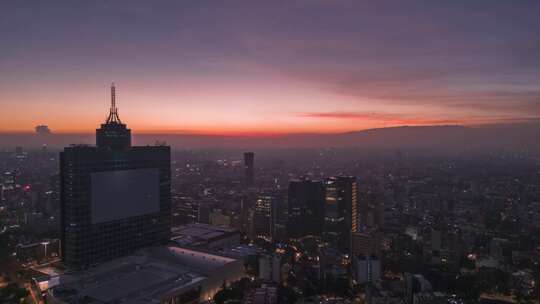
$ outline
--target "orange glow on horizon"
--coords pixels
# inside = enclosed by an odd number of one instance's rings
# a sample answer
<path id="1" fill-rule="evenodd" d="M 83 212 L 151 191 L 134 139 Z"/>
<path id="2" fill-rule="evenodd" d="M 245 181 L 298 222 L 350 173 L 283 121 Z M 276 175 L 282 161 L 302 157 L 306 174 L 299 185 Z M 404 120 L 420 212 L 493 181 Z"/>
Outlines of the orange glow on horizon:
<path id="1" fill-rule="evenodd" d="M 385 101 L 331 93 L 291 84 L 280 86 L 276 83 L 254 83 L 248 89 L 241 84 L 226 84 L 221 87 L 217 84 L 210 89 L 203 90 L 201 83 L 168 91 L 153 87 L 151 94 L 140 88 L 138 83 L 122 85 L 117 93 L 120 119 L 136 134 L 168 134 L 214 136 L 277 136 L 291 134 L 326 134 L 350 132 L 379 128 L 403 126 L 454 125 L 469 126 L 516 121 L 511 114 L 476 112 L 424 104 L 414 105 L 389 103 Z M 0 133 L 33 133 L 35 125 L 46 124 L 54 134 L 93 134 L 107 116 L 110 96 L 107 85 L 91 85 L 79 84 L 63 91 L 54 91 L 48 86 L 38 86 L 30 91 L 16 90 L 0 93 L 0 102 L 19 100 L 18 106 L 26 110 L 11 112 L 0 119 Z M 78 102 L 70 102 L 74 98 Z"/>
<path id="2" fill-rule="evenodd" d="M 127 121 L 127 127 L 131 129 L 133 134 L 154 134 L 206 136 L 228 136 L 251 137 L 268 137 L 301 134 L 335 134 L 381 128 L 409 126 L 432 126 L 457 125 L 474 127 L 496 123 L 504 123 L 505 119 L 477 119 L 465 118 L 463 119 L 397 119 L 390 121 L 373 121 L 366 123 L 352 123 L 344 124 L 340 123 L 332 124 L 328 124 L 323 128 L 314 128 L 310 126 L 286 127 L 288 126 L 274 127 L 263 125 L 258 126 L 234 127 L 199 126 L 194 128 L 174 129 L 176 128 L 150 128 L 138 125 L 132 128 Z M 53 129 L 52 134 L 66 135 L 71 134 L 76 134 L 87 135 L 94 134 L 95 129 L 99 127 L 99 123 L 92 128 L 80 128 L 76 129 L 65 126 L 65 128 Z M 4 130 L 0 130 L 0 134 L 29 134 L 34 133 L 32 130 L 22 129 Z"/>
<path id="3" fill-rule="evenodd" d="M 201 1 L 188 5 L 178 0 L 157 5 L 144 0 L 128 6 L 116 1 L 86 1 L 68 6 L 37 3 L 24 5 L 17 1 L 4 1 L 0 15 L 5 26 L 0 27 L 3 45 L 0 49 L 0 133 L 33 133 L 35 125 L 46 125 L 55 134 L 92 134 L 107 117 L 111 99 L 110 84 L 116 83 L 116 102 L 120 119 L 136 134 L 154 133 L 217 136 L 273 136 L 304 133 L 317 134 L 339 133 L 402 126 L 457 125 L 470 126 L 540 120 L 539 86 L 540 73 L 535 69 L 538 59 L 531 43 L 540 33 L 540 22 L 534 4 L 521 5 L 507 4 L 467 7 L 459 3 L 427 6 L 422 2 L 407 4 L 414 9 L 404 10 L 392 3 L 368 4 L 363 1 L 303 1 L 289 5 L 277 4 L 272 1 L 243 1 L 234 6 L 215 1 Z M 448 20 L 454 20 L 458 26 L 448 26 Z M 463 36 L 463 28 L 471 29 Z"/>

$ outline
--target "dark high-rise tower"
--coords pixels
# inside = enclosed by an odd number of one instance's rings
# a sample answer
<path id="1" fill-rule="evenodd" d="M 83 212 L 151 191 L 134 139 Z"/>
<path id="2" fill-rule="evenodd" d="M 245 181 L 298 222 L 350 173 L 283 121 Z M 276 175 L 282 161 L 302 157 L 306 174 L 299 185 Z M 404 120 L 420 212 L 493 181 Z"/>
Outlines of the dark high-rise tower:
<path id="1" fill-rule="evenodd" d="M 288 217 L 287 230 L 289 237 L 298 238 L 309 235 L 321 235 L 324 224 L 324 215 L 325 193 L 324 184 L 320 181 L 314 181 L 307 179 L 295 180 L 290 182 L 288 192 Z"/>
<path id="2" fill-rule="evenodd" d="M 101 148 L 120 149 L 125 149 L 131 147 L 131 130 L 127 129 L 126 125 L 121 122 L 116 105 L 116 89 L 114 83 L 111 86 L 111 105 L 109 115 L 106 120 L 99 129 L 96 129 L 96 145 Z"/>
<path id="3" fill-rule="evenodd" d="M 275 196 L 271 194 L 262 194 L 257 197 L 254 208 L 252 224 L 253 234 L 256 237 L 261 237 L 269 239 L 272 239 L 274 235 L 274 229 L 276 214 L 277 202 Z"/>
<path id="4" fill-rule="evenodd" d="M 244 155 L 245 176 L 245 184 L 248 186 L 252 186 L 254 183 L 254 153 L 252 152 L 245 152 Z"/>
<path id="5" fill-rule="evenodd" d="M 62 258 L 69 268 L 79 269 L 117 257 L 129 254 L 142 247 L 166 243 L 170 237 L 171 198 L 170 189 L 170 148 L 166 146 L 150 146 L 132 147 L 130 132 L 120 121 L 115 103 L 114 85 L 111 87 L 112 101 L 111 110 L 106 122 L 96 132 L 97 146 L 69 146 L 60 154 L 61 208 L 61 224 Z"/>
<path id="6" fill-rule="evenodd" d="M 349 251 L 351 233 L 357 232 L 359 228 L 358 221 L 357 183 L 356 178 L 352 176 L 338 176 L 329 178 L 325 182 L 326 193 L 325 220 L 325 231 L 337 234 L 338 247 L 345 252 Z"/>

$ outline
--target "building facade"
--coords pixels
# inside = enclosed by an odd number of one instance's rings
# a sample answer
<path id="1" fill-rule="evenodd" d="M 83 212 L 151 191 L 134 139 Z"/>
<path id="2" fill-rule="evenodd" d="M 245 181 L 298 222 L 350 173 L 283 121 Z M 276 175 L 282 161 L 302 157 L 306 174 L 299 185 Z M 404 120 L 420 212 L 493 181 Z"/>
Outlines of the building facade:
<path id="1" fill-rule="evenodd" d="M 111 90 L 112 102 L 110 114 L 105 124 L 96 132 L 97 146 L 73 146 L 65 148 L 60 154 L 61 206 L 61 256 L 67 267 L 78 269 L 85 268 L 91 265 L 129 254 L 142 247 L 166 243 L 170 237 L 171 196 L 170 191 L 170 148 L 166 146 L 147 146 L 135 147 L 131 146 L 130 130 L 120 122 L 115 105 L 114 85 Z"/>
<path id="2" fill-rule="evenodd" d="M 254 152 L 245 152 L 244 155 L 244 165 L 245 173 L 244 171 L 245 177 L 244 175 L 245 180 L 245 184 L 248 186 L 253 186 L 255 181 L 254 170 L 254 156 L 255 158 Z"/>
<path id="3" fill-rule="evenodd" d="M 288 215 L 287 232 L 289 237 L 294 238 L 299 238 L 310 235 L 320 236 L 323 230 L 324 222 L 325 189 L 322 181 L 315 181 L 306 179 L 294 180 L 290 182 L 288 192 Z"/>
<path id="4" fill-rule="evenodd" d="M 274 196 L 270 194 L 262 194 L 257 197 L 255 203 L 252 221 L 253 237 L 259 237 L 271 240 L 274 235 L 274 230 L 276 211 L 276 200 Z"/>
<path id="5" fill-rule="evenodd" d="M 348 252 L 350 247 L 351 237 L 351 233 L 356 233 L 359 229 L 357 182 L 356 177 L 350 176 L 338 176 L 325 179 L 325 232 L 334 233 L 337 237 L 338 248 L 343 252 Z"/>

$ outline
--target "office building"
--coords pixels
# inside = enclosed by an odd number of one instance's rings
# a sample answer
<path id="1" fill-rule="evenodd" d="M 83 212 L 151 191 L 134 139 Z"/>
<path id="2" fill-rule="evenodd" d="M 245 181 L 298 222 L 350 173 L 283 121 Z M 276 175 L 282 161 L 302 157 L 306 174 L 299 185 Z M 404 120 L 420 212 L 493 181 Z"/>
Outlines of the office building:
<path id="1" fill-rule="evenodd" d="M 259 279 L 265 282 L 271 282 L 279 284 L 281 281 L 281 257 L 277 255 L 262 255 L 259 259 Z"/>
<path id="2" fill-rule="evenodd" d="M 325 192 L 323 182 L 319 181 L 313 181 L 305 178 L 301 180 L 294 180 L 290 182 L 288 192 L 288 216 L 287 231 L 290 238 L 299 238 L 310 235 L 320 236 L 324 226 L 324 216 Z"/>
<path id="3" fill-rule="evenodd" d="M 259 268 L 258 266 L 259 278 L 263 281 L 270 281 L 272 278 L 272 260 L 271 256 L 267 255 L 262 255 L 259 259 Z"/>
<path id="4" fill-rule="evenodd" d="M 374 256 L 356 256 L 354 264 L 355 273 L 354 271 L 356 282 L 359 284 L 374 283 L 381 279 L 381 264 L 379 259 Z"/>
<path id="5" fill-rule="evenodd" d="M 355 177 L 349 176 L 338 176 L 329 178 L 325 182 L 325 232 L 334 233 L 337 237 L 338 248 L 343 252 L 348 252 L 351 240 L 350 237 L 351 233 L 357 232 L 359 228 L 358 219 L 357 181 Z"/>
<path id="6" fill-rule="evenodd" d="M 431 245 L 432 251 L 439 253 L 441 251 L 442 247 L 442 235 L 441 231 L 433 229 L 431 229 Z"/>
<path id="7" fill-rule="evenodd" d="M 1 185 L 3 190 L 13 190 L 16 184 L 15 179 L 15 175 L 13 172 L 7 171 L 3 173 L 1 183 L 2 181 L 2 185 Z"/>
<path id="8" fill-rule="evenodd" d="M 252 224 L 253 236 L 263 238 L 270 240 L 273 238 L 274 232 L 274 228 L 276 212 L 276 202 L 275 197 L 269 194 L 261 194 L 256 198 L 253 214 L 252 220 Z"/>
<path id="9" fill-rule="evenodd" d="M 61 206 L 61 255 L 66 266 L 75 269 L 85 268 L 91 265 L 129 254 L 142 247 L 166 243 L 170 236 L 171 201 L 170 192 L 170 148 L 166 146 L 131 146 L 131 132 L 120 120 L 115 103 L 115 89 L 114 84 L 111 88 L 111 109 L 106 121 L 96 132 L 97 146 L 69 146 L 60 154 Z"/>
<path id="10" fill-rule="evenodd" d="M 268 286 L 264 285 L 260 287 L 252 290 L 247 293 L 242 302 L 242 304 L 278 304 L 277 289 L 275 286 Z"/>
<path id="11" fill-rule="evenodd" d="M 244 153 L 244 157 L 245 177 L 244 175 L 245 180 L 245 184 L 248 186 L 253 186 L 254 184 L 254 153 L 252 152 L 246 152 Z"/>
<path id="12" fill-rule="evenodd" d="M 355 232 L 357 233 L 352 233 L 351 238 L 351 255 L 354 256 L 360 255 L 363 256 L 379 255 L 380 246 L 379 245 L 380 242 L 376 235 L 371 234 L 367 233 L 361 233 Z"/>
<path id="13" fill-rule="evenodd" d="M 216 226 L 231 226 L 231 216 L 224 214 L 224 213 L 223 209 L 215 208 L 210 212 L 209 217 L 209 224 Z"/>
<path id="14" fill-rule="evenodd" d="M 414 304 L 415 295 L 419 293 L 428 292 L 432 291 L 432 285 L 424 276 L 420 274 L 416 274 L 406 273 L 405 276 L 405 285 L 406 297 L 405 302 L 408 304 Z"/>

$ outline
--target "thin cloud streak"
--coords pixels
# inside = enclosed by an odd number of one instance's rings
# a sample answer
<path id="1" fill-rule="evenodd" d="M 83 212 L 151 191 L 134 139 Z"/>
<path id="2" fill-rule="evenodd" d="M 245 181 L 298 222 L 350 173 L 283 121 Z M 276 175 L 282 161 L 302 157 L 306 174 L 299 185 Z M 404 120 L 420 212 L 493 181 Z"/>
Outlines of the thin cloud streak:
<path id="1" fill-rule="evenodd" d="M 471 116 L 460 118 L 442 118 L 438 119 L 434 118 L 426 118 L 419 116 L 409 116 L 400 114 L 396 114 L 368 112 L 310 112 L 306 113 L 298 113 L 298 116 L 304 118 L 355 121 L 371 121 L 384 122 L 388 126 L 411 125 L 474 125 L 489 124 L 512 123 L 538 122 L 540 120 L 540 116 L 514 117 L 479 116 Z"/>

